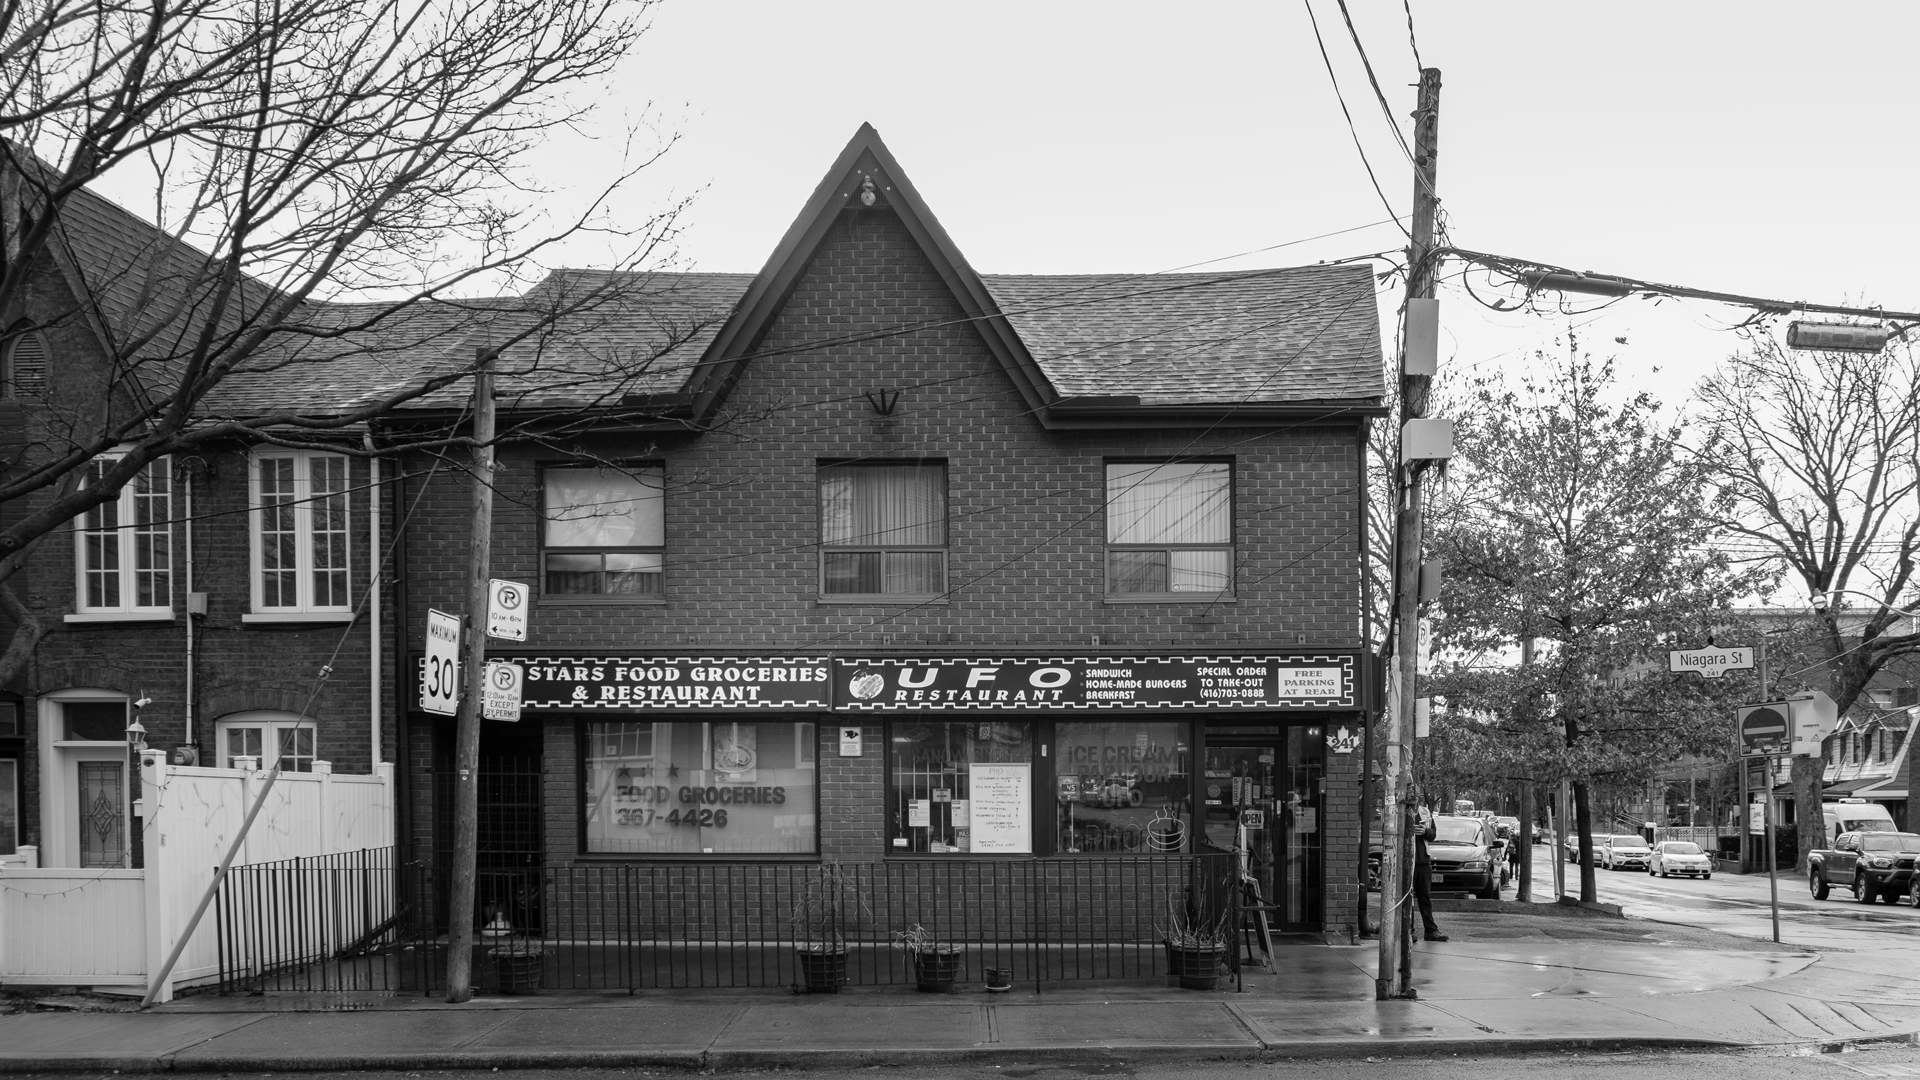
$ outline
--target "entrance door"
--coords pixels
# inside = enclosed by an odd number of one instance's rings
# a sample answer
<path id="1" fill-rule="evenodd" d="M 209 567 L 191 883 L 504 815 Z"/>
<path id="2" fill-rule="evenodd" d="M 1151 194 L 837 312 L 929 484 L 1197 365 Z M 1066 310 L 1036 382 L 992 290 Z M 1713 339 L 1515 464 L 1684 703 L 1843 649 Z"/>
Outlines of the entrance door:
<path id="1" fill-rule="evenodd" d="M 1228 851 L 1235 846 L 1238 823 L 1246 822 L 1250 871 L 1258 883 L 1265 902 L 1279 905 L 1279 928 L 1291 930 L 1319 930 L 1322 919 L 1322 886 L 1321 863 L 1323 746 L 1319 727 L 1297 727 L 1209 732 L 1204 777 L 1205 835 L 1211 846 Z"/>

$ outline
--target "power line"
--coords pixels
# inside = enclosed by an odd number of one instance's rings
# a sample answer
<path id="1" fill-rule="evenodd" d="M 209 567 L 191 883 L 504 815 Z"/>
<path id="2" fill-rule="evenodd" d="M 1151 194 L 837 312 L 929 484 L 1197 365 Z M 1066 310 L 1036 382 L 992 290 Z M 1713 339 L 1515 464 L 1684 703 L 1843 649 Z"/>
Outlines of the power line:
<path id="1" fill-rule="evenodd" d="M 1346 0 L 1337 0 L 1344 21 L 1361 60 L 1376 99 L 1401 151 L 1409 164 L 1414 164 L 1414 156 L 1378 82 L 1367 53 L 1354 25 Z"/>
<path id="2" fill-rule="evenodd" d="M 1403 0 L 1403 5 L 1406 13 L 1409 42 L 1417 67 L 1422 69 L 1426 66 L 1421 58 L 1415 33 L 1413 15 L 1410 4 L 1410 0 Z"/>
<path id="3" fill-rule="evenodd" d="M 1351 136 L 1364 168 L 1374 189 L 1382 204 L 1399 224 L 1399 218 L 1390 200 L 1386 197 L 1362 145 L 1329 56 L 1310 0 L 1301 0 L 1307 11 L 1318 47 Z M 1402 224 L 1401 229 L 1411 239 L 1411 232 Z"/>

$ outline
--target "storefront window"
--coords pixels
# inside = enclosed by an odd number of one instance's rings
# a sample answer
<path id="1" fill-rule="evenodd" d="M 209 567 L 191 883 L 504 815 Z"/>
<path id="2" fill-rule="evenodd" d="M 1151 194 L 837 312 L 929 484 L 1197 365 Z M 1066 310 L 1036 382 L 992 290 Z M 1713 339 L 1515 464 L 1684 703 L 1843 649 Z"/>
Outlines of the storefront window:
<path id="1" fill-rule="evenodd" d="M 890 849 L 893 853 L 1012 854 L 1032 852 L 1033 725 L 1028 722 L 967 722 L 893 724 L 890 729 Z"/>
<path id="2" fill-rule="evenodd" d="M 585 724 L 585 848 L 586 852 L 668 856 L 812 854 L 817 850 L 815 727 L 814 723 L 617 721 Z"/>
<path id="3" fill-rule="evenodd" d="M 1102 722 L 1058 723 L 1055 736 L 1056 840 L 1061 853 L 1166 853 L 1186 851 L 1191 817 L 1188 723 L 1120 720 Z"/>

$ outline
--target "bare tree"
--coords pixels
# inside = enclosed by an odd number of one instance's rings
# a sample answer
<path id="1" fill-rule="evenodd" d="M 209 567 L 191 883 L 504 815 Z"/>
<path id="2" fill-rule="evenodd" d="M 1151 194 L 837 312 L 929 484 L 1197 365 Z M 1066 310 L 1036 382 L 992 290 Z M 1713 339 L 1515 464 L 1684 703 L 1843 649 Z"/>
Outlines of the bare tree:
<path id="1" fill-rule="evenodd" d="M 561 215 L 530 174 L 532 151 L 583 121 L 616 65 L 646 28 L 647 0 L 43 0 L 0 7 L 0 348 L 36 337 L 56 360 L 38 380 L 15 379 L 25 434 L 0 444 L 0 612 L 16 625 L 0 664 L 0 684 L 14 678 L 47 629 L 8 584 L 43 540 L 76 516 L 112 498 L 153 461 L 227 439 L 359 451 L 333 440 L 405 404 L 460 406 L 454 383 L 470 375 L 479 349 L 499 352 L 500 394 L 548 416 L 540 430 L 554 437 L 556 412 L 615 416 L 666 385 L 660 362 L 731 303 L 699 289 L 680 297 L 645 273 L 667 254 L 680 205 L 613 223 L 608 201 L 665 146 L 627 158 L 605 182 L 575 194 L 576 212 Z M 549 275 L 543 260 L 569 239 L 603 245 L 605 272 Z M 153 195 L 138 217 L 100 197 L 93 189 L 107 183 Z"/>
<path id="2" fill-rule="evenodd" d="M 1920 358 L 1904 343 L 1875 354 L 1836 352 L 1789 353 L 1768 337 L 1729 359 L 1698 393 L 1711 436 L 1710 466 L 1728 508 L 1721 527 L 1741 542 L 1744 556 L 1780 568 L 1816 597 L 1812 631 L 1798 641 L 1824 669 L 1825 688 L 1843 714 L 1890 661 L 1920 651 L 1920 635 L 1899 611 L 1916 603 L 1908 596 L 1920 550 Z M 1802 755 L 1793 765 L 1796 804 L 1811 811 L 1819 806 L 1820 761 Z M 1822 824 L 1819 812 L 1798 814 L 1799 859 L 1819 843 Z"/>

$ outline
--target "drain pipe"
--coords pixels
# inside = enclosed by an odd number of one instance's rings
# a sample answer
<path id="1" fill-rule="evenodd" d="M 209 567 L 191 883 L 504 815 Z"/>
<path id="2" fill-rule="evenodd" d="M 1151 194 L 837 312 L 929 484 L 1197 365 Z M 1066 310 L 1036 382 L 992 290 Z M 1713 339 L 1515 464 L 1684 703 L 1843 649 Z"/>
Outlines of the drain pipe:
<path id="1" fill-rule="evenodd" d="M 381 460 L 376 456 L 369 456 L 369 531 L 368 558 L 370 570 L 369 595 L 369 675 L 368 690 L 370 751 L 369 774 L 375 774 L 382 759 L 382 609 L 381 582 L 383 562 L 381 555 Z M 375 449 L 373 437 L 368 433 L 363 444 L 370 453 Z"/>
<path id="2" fill-rule="evenodd" d="M 197 739 L 195 697 L 196 653 L 194 604 L 193 483 L 191 466 L 182 466 L 184 517 L 184 589 L 182 619 L 185 629 L 184 716 L 186 744 L 196 748 L 196 764 L 199 743 Z"/>

